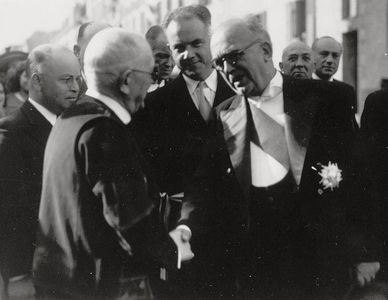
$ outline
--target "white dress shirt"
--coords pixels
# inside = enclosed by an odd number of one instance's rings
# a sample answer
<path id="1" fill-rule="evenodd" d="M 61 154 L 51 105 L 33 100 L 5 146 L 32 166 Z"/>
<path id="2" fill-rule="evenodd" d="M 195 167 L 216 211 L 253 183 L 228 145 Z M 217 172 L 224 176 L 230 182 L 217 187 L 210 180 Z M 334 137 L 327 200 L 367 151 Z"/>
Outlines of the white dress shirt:
<path id="1" fill-rule="evenodd" d="M 317 76 L 316 73 L 313 73 L 312 75 L 312 79 L 319 80 L 323 80 Z M 333 76 L 329 78 L 331 79 L 327 80 L 331 82 L 334 80 Z"/>
<path id="2" fill-rule="evenodd" d="M 119 103 L 115 100 L 105 95 L 104 95 L 97 91 L 89 88 L 86 92 L 86 96 L 87 95 L 93 98 L 97 99 L 103 103 L 110 109 L 114 112 L 117 117 L 126 125 L 130 123 L 131 119 L 131 116 L 129 112 Z"/>
<path id="3" fill-rule="evenodd" d="M 209 76 L 204 80 L 205 84 L 203 91 L 205 98 L 209 103 L 212 108 L 213 106 L 216 92 L 217 88 L 217 74 L 216 70 L 213 70 Z M 196 108 L 199 109 L 199 99 L 197 99 L 197 96 L 195 92 L 199 82 L 188 77 L 184 74 L 183 73 L 183 77 L 185 81 L 190 95 Z"/>
<path id="4" fill-rule="evenodd" d="M 30 98 L 28 98 L 28 101 L 37 109 L 52 126 L 54 126 L 55 122 L 56 122 L 57 116 L 46 108 L 37 102 Z"/>

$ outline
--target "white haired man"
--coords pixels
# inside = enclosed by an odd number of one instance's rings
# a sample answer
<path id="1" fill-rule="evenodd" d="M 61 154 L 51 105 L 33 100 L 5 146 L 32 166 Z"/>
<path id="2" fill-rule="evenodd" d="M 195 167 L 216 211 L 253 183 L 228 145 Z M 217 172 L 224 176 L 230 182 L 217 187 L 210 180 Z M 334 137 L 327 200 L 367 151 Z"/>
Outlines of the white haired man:
<path id="1" fill-rule="evenodd" d="M 129 294 L 134 297 L 133 284 L 140 283 L 132 278 L 146 273 L 147 253 L 152 252 L 153 258 L 167 252 L 166 257 L 176 258 L 176 248 L 166 233 L 157 234 L 162 227 L 155 223 L 153 190 L 144 171 L 141 155 L 128 125 L 131 120 L 131 115 L 143 106 L 143 100 L 152 81 L 151 76 L 154 62 L 150 48 L 145 39 L 120 28 L 109 28 L 97 33 L 92 39 L 85 52 L 84 69 L 88 84 L 88 92 L 77 103 L 60 117 L 49 138 L 44 162 L 42 194 L 39 215 L 40 229 L 34 259 L 34 278 L 41 297 L 58 297 L 80 299 L 113 299 Z M 143 297 L 152 297 L 148 293 Z"/>

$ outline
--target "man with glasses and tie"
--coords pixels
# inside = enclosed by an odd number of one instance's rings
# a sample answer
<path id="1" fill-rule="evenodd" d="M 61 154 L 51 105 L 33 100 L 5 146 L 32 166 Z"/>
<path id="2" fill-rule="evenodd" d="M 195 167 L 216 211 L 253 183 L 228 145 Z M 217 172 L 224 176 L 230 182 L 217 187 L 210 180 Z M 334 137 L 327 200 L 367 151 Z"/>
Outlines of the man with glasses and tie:
<path id="1" fill-rule="evenodd" d="M 139 140 L 144 147 L 156 180 L 162 191 L 172 196 L 183 196 L 184 183 L 193 175 L 200 161 L 203 142 L 207 132 L 211 109 L 235 94 L 211 64 L 210 37 L 211 15 L 206 7 L 199 5 L 191 5 L 177 8 L 167 15 L 163 25 L 175 63 L 181 71 L 178 77 L 165 86 L 149 94 L 145 101 L 145 110 L 135 117 L 134 123 L 140 133 Z M 186 272 L 194 274 L 199 278 L 183 282 L 180 286 L 186 289 L 192 283 L 198 284 L 199 288 L 193 288 L 193 293 L 212 287 L 199 282 L 205 281 L 210 272 L 203 274 L 203 266 L 195 266 L 196 263 L 202 263 L 209 251 L 202 251 L 207 244 L 202 238 L 200 241 L 194 240 L 193 245 L 196 257 L 189 268 L 197 268 Z M 179 215 L 180 202 L 173 202 L 173 209 L 171 213 L 168 226 L 172 229 L 177 218 L 173 216 Z M 183 266 L 178 279 L 183 279 L 186 266 Z M 168 285 L 172 284 L 174 274 L 171 274 Z M 185 297 L 178 292 L 180 297 Z M 202 259 L 202 252 L 205 257 Z"/>
<path id="2" fill-rule="evenodd" d="M 249 16 L 243 19 L 235 19 L 224 22 L 215 31 L 211 40 L 211 47 L 215 68 L 224 74 L 238 94 L 217 106 L 203 160 L 196 174 L 186 189 L 179 223 L 190 228 L 191 232 L 180 226 L 182 240 L 190 240 L 205 230 L 218 232 L 218 239 L 223 241 L 224 248 L 214 250 L 229 258 L 218 272 L 221 276 L 225 271 L 235 276 L 235 289 L 230 295 L 238 294 L 248 298 L 269 299 L 322 299 L 316 297 L 339 297 L 348 282 L 348 267 L 352 267 L 357 282 L 362 285 L 372 280 L 379 267 L 379 263 L 363 263 L 371 253 L 359 230 L 368 210 L 362 210 L 364 202 L 361 186 L 354 176 L 351 155 L 354 136 L 351 107 L 342 98 L 348 97 L 341 84 L 330 84 L 317 81 L 295 80 L 281 75 L 274 67 L 272 59 L 272 44 L 269 36 L 255 16 Z"/>
<path id="3" fill-rule="evenodd" d="M 39 205 L 41 192 L 43 159 L 46 142 L 52 127 L 55 123 L 59 114 L 76 101 L 80 86 L 80 66 L 74 54 L 66 48 L 50 44 L 35 47 L 28 56 L 26 70 L 29 83 L 29 99 L 12 115 L 0 120 L 0 243 L 0 268 L 10 296 L 30 296 L 33 291 L 31 277 L 33 255 L 36 235 Z"/>

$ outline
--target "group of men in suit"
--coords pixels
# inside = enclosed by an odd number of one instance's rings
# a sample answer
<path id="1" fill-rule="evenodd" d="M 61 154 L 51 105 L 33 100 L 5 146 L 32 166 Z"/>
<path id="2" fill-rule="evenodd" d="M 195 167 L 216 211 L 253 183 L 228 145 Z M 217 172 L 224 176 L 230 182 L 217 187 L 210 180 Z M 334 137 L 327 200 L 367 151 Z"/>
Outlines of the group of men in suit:
<path id="1" fill-rule="evenodd" d="M 328 36 L 323 36 L 315 40 L 311 48 L 305 43 L 301 41 L 295 41 L 290 44 L 283 50 L 281 62 L 279 63 L 279 67 L 282 73 L 292 77 L 306 79 L 315 79 L 329 81 L 334 81 L 333 77 L 336 73 L 338 69 L 341 55 L 342 55 L 342 45 L 332 37 Z"/>
<path id="2" fill-rule="evenodd" d="M 365 285 L 374 279 L 384 261 L 376 252 L 380 240 L 373 222 L 377 220 L 375 203 L 385 204 L 381 199 L 386 176 L 378 157 L 385 157 L 385 132 L 379 120 L 384 118 L 383 93 L 370 96 L 363 121 L 365 134 L 360 136 L 371 140 L 359 160 L 354 152 L 357 135 L 351 106 L 353 91 L 344 83 L 313 80 L 297 80 L 280 74 L 273 65 L 271 39 L 254 16 L 226 21 L 210 35 L 211 15 L 205 6 L 183 6 L 169 13 L 163 25 L 174 61 L 181 72 L 177 78 L 148 94 L 154 63 L 152 50 L 145 39 L 122 29 L 88 25 L 83 29 L 92 31 L 86 50 L 77 49 L 82 61 L 82 71 L 88 90 L 77 101 L 81 83 L 80 64 L 69 50 L 53 45 L 40 46 L 29 54 L 27 69 L 31 97 L 16 114 L 0 121 L 0 193 L 1 273 L 6 282 L 15 275 L 33 273 L 37 297 L 44 299 L 121 299 L 133 297 L 142 290 L 142 297 L 152 297 L 145 274 L 149 274 L 157 298 L 237 297 L 271 299 L 338 299 L 351 284 L 350 269 L 354 284 Z M 159 191 L 182 200 L 179 216 L 168 215 L 167 209 L 161 210 Z M 176 267 L 182 257 L 182 245 L 191 247 L 196 257 L 177 272 Z M 333 70 L 325 66 L 323 73 Z M 365 176 L 362 169 L 369 166 Z M 368 155 L 364 166 L 364 152 Z"/>

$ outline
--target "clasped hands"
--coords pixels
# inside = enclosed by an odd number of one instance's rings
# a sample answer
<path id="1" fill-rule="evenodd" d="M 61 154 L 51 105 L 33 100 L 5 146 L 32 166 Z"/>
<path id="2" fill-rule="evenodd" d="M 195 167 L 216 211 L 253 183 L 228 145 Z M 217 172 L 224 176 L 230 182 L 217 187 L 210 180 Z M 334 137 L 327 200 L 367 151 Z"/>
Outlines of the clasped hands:
<path id="1" fill-rule="evenodd" d="M 190 230 L 184 228 L 180 228 L 179 226 L 174 230 L 172 230 L 169 234 L 170 236 L 173 240 L 177 247 L 178 251 L 178 259 L 177 268 L 180 269 L 181 267 L 181 262 L 187 261 L 191 260 L 194 256 L 194 254 L 191 250 L 190 240 L 191 238 L 191 234 Z"/>
<path id="2" fill-rule="evenodd" d="M 359 286 L 363 286 L 368 284 L 372 282 L 374 280 L 377 273 L 380 269 L 380 263 L 378 262 L 363 262 L 355 265 L 354 265 L 352 274 L 355 281 Z"/>

